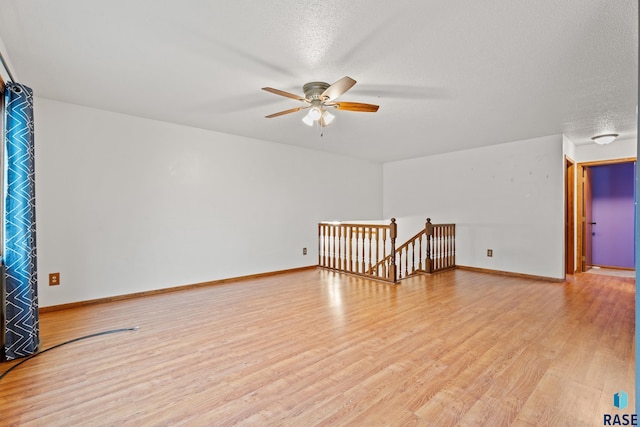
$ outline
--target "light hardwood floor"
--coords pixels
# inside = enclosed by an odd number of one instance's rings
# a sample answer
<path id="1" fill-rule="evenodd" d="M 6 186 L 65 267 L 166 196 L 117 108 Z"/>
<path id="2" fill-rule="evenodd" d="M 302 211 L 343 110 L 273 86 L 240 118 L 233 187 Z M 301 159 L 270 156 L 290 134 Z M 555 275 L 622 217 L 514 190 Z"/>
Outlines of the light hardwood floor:
<path id="1" fill-rule="evenodd" d="M 623 412 L 634 413 L 634 279 L 580 274 L 563 284 L 459 270 L 408 279 L 396 286 L 321 270 L 308 270 L 289 274 L 46 313 L 41 316 L 42 349 L 71 339 L 104 330 L 139 326 L 139 330 L 111 334 L 72 343 L 40 355 L 19 366 L 0 381 L 0 425 L 41 426 L 173 425 L 204 426 L 248 425 L 335 426 L 420 425 L 429 426 L 602 426 L 604 413 L 623 413 L 612 406 L 613 393 L 623 389 L 629 394 L 630 407 Z M 0 363 L 1 373 L 15 362 Z"/>

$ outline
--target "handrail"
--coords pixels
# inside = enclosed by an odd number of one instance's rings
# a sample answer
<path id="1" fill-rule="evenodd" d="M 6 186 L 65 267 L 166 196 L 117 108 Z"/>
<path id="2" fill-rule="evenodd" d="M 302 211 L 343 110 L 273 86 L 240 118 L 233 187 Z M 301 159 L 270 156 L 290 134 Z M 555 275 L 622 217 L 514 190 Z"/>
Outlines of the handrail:
<path id="1" fill-rule="evenodd" d="M 417 240 L 424 235 L 426 229 L 422 229 L 422 230 L 408 240 L 403 244 L 400 246 L 396 248 L 395 254 L 397 254 L 401 252 L 405 249 L 413 242 Z M 384 263 L 389 261 L 392 255 L 391 254 L 386 257 L 378 262 L 374 267 L 375 268 Z"/>
<path id="2" fill-rule="evenodd" d="M 424 228 L 397 248 L 394 255 L 399 280 L 420 273 L 432 273 L 455 267 L 455 224 L 432 224 L 431 219 L 427 218 Z M 376 268 L 390 261 L 392 254 L 388 255 L 372 268 Z"/>

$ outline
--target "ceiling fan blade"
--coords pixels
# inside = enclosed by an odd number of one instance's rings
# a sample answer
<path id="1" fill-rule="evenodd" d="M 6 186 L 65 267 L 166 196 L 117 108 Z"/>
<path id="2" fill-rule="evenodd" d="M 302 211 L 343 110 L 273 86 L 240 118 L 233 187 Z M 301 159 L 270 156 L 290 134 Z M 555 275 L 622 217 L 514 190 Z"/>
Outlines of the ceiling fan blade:
<path id="1" fill-rule="evenodd" d="M 334 104 L 338 110 L 354 111 L 359 112 L 374 112 L 378 111 L 379 107 L 378 105 L 368 104 L 364 103 L 346 102 L 339 102 Z"/>
<path id="2" fill-rule="evenodd" d="M 303 97 L 287 92 L 277 89 L 269 87 L 263 87 L 262 90 L 276 94 L 282 96 L 294 99 L 301 101 L 308 101 Z"/>
<path id="3" fill-rule="evenodd" d="M 307 108 L 309 107 L 298 107 L 287 110 L 286 110 L 269 115 L 265 116 L 265 118 L 272 118 L 288 114 L 293 113 Z"/>
<path id="4" fill-rule="evenodd" d="M 327 98 L 328 100 L 332 100 L 338 97 L 343 94 L 356 84 L 356 81 L 349 77 L 345 76 L 330 86 L 321 94 L 321 98 Z"/>

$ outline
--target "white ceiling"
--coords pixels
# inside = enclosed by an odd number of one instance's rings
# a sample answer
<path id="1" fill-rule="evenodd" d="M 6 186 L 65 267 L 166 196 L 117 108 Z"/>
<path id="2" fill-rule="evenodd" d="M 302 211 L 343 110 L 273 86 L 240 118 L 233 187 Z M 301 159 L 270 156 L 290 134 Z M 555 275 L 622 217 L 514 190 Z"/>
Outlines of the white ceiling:
<path id="1" fill-rule="evenodd" d="M 600 133 L 619 133 L 622 138 L 635 138 L 638 91 L 638 3 L 634 0 L 414 0 L 322 0 L 233 0 L 107 0 L 0 0 L 0 34 L 17 80 L 33 88 L 36 96 L 176 123 L 384 162 L 560 133 L 564 133 L 577 144 L 590 143 L 590 137 Z M 347 74 L 359 82 L 339 100 L 380 104 L 378 113 L 337 111 L 334 123 L 323 131 L 303 125 L 301 112 L 266 120 L 265 115 L 298 106 L 300 102 L 261 91 L 265 85 L 302 95 L 302 84 L 311 81 L 334 82 Z"/>

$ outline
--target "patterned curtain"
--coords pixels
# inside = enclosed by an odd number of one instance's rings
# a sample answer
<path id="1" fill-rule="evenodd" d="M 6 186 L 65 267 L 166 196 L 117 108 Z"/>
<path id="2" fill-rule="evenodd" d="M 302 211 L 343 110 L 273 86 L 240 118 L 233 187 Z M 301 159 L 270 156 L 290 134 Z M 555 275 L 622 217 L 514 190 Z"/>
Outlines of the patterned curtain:
<path id="1" fill-rule="evenodd" d="M 33 108 L 33 94 L 31 89 L 23 85 L 10 82 L 6 84 L 4 99 L 4 189 L 3 274 L 2 282 L 3 290 L 3 358 L 9 360 L 29 355 L 37 351 L 39 344 L 39 327 L 36 258 L 34 143 Z"/>

